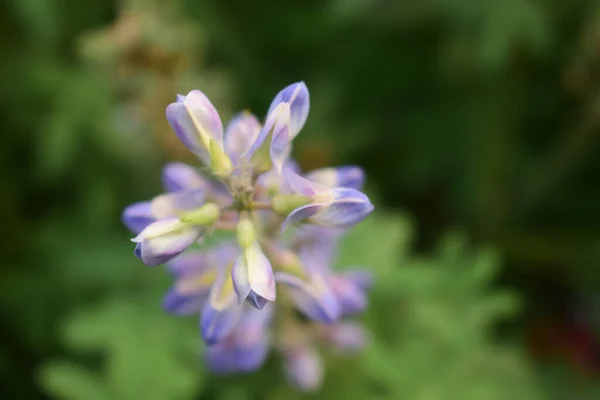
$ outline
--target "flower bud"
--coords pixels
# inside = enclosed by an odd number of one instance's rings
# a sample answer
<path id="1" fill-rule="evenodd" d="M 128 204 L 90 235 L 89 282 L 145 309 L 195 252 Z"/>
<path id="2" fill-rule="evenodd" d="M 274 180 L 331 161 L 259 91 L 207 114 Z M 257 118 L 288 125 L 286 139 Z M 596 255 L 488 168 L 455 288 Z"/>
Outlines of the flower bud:
<path id="1" fill-rule="evenodd" d="M 215 223 L 218 219 L 220 215 L 220 209 L 218 205 L 214 203 L 208 203 L 193 211 L 185 213 L 180 216 L 180 221 L 186 223 L 201 226 L 209 226 Z"/>

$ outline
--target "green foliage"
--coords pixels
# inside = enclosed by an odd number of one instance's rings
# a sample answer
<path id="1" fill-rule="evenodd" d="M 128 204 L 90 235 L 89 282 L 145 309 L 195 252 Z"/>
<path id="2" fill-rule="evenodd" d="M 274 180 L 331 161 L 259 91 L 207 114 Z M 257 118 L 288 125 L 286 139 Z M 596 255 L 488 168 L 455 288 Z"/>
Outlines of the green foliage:
<path id="1" fill-rule="evenodd" d="M 70 315 L 64 325 L 63 339 L 66 347 L 82 354 L 96 354 L 102 357 L 102 369 L 94 372 L 83 363 L 61 361 L 48 364 L 41 372 L 41 384 L 59 399 L 70 400 L 97 399 L 190 399 L 202 384 L 203 376 L 197 357 L 198 334 L 196 325 L 165 315 L 159 304 L 158 291 L 154 290 L 148 295 L 122 297 L 116 296 L 109 298 L 99 306 Z"/>
<path id="2" fill-rule="evenodd" d="M 349 233 L 340 250 L 339 265 L 367 265 L 371 267 L 375 280 L 370 307 L 363 319 L 371 334 L 371 344 L 360 355 L 348 358 L 327 352 L 327 376 L 325 386 L 315 397 L 330 399 L 354 398 L 393 399 L 500 399 L 511 398 L 533 400 L 540 398 L 535 379 L 521 353 L 514 346 L 500 345 L 493 337 L 493 329 L 498 320 L 515 315 L 518 305 L 517 297 L 511 292 L 490 290 L 499 262 L 496 253 L 488 249 L 469 250 L 462 235 L 451 234 L 444 239 L 435 253 L 428 257 L 412 255 L 410 249 L 412 230 L 410 222 L 401 215 L 375 214 Z M 82 362 L 51 362 L 42 369 L 41 381 L 46 390 L 58 399 L 70 400 L 91 399 L 192 399 L 200 393 L 208 393 L 216 399 L 291 399 L 305 397 L 288 386 L 282 376 L 280 360 L 273 356 L 263 370 L 249 376 L 211 379 L 209 373 L 200 369 L 198 328 L 190 320 L 165 315 L 157 303 L 164 285 L 151 281 L 146 290 L 134 295 L 111 295 L 99 305 L 82 309 L 66 318 L 62 338 L 65 347 L 77 355 L 98 353 L 102 356 L 101 369 L 94 372 Z M 145 274 L 159 274 L 155 270 Z"/>

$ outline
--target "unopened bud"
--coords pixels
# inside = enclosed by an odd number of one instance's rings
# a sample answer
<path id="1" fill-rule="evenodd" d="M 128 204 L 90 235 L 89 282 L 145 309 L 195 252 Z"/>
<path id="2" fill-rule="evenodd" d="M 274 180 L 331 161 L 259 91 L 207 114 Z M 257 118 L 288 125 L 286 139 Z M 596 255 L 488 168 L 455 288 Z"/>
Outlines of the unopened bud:
<path id="1" fill-rule="evenodd" d="M 220 213 L 220 209 L 218 205 L 214 203 L 208 203 L 193 211 L 187 212 L 180 216 L 180 221 L 185 223 L 202 226 L 209 226 L 215 223 L 219 219 Z"/>

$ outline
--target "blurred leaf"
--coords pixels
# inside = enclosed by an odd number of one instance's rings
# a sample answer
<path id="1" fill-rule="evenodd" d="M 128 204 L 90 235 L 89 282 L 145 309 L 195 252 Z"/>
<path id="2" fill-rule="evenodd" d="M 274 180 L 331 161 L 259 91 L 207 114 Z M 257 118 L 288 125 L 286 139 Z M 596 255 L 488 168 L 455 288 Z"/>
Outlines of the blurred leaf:
<path id="1" fill-rule="evenodd" d="M 347 233 L 340 246 L 340 257 L 337 264 L 345 266 L 360 266 L 373 270 L 376 275 L 385 274 L 395 269 L 400 261 L 405 257 L 411 240 L 412 230 L 409 220 L 404 216 L 396 214 L 390 215 L 380 214 L 376 212 Z"/>
<path id="2" fill-rule="evenodd" d="M 64 336 L 65 344 L 72 349 L 86 352 L 99 351 L 105 356 L 105 373 L 98 381 L 104 391 L 111 394 L 110 398 L 121 400 L 148 399 L 191 399 L 203 382 L 202 372 L 195 365 L 199 364 L 196 348 L 200 340 L 196 325 L 167 315 L 159 306 L 156 294 L 133 297 L 115 297 L 98 306 L 83 310 L 71 316 L 65 323 Z M 56 384 L 45 387 L 52 392 L 56 392 Z M 69 381 L 63 378 L 64 385 L 69 386 Z"/>
<path id="3" fill-rule="evenodd" d="M 41 371 L 40 380 L 41 384 L 46 390 L 54 395 L 57 400 L 109 400 L 114 399 L 107 390 L 100 377 L 72 363 L 66 362 L 54 362 L 45 365 Z"/>

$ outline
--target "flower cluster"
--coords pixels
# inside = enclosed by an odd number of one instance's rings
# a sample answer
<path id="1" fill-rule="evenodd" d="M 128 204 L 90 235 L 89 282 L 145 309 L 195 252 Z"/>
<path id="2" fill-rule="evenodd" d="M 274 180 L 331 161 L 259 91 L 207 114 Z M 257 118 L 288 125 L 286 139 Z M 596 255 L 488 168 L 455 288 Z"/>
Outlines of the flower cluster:
<path id="1" fill-rule="evenodd" d="M 290 157 L 291 143 L 306 121 L 309 109 L 309 92 L 303 82 L 290 85 L 277 94 L 268 111 L 264 124 L 251 114 L 244 112 L 234 117 L 224 132 L 219 115 L 209 100 L 201 91 L 195 90 L 184 96 L 180 95 L 166 110 L 167 119 L 180 139 L 206 166 L 203 172 L 182 163 L 170 163 L 164 168 L 163 179 L 166 192 L 149 201 L 136 203 L 126 208 L 123 215 L 124 224 L 136 234 L 134 255 L 150 266 L 167 264 L 176 282 L 164 299 L 165 310 L 180 315 L 200 315 L 201 334 L 207 346 L 205 358 L 215 372 L 226 373 L 251 371 L 261 366 L 271 346 L 284 354 L 286 373 L 291 382 L 305 391 L 319 387 L 323 373 L 316 345 L 322 343 L 347 351 L 359 349 L 364 341 L 364 333 L 359 325 L 345 319 L 364 310 L 371 277 L 364 270 L 347 270 L 342 273 L 332 270 L 336 245 L 344 230 L 359 222 L 373 210 L 373 205 L 360 190 L 364 180 L 363 170 L 353 166 L 319 169 L 304 175 Z M 231 239 L 207 250 L 197 246 L 213 230 L 231 231 Z"/>

